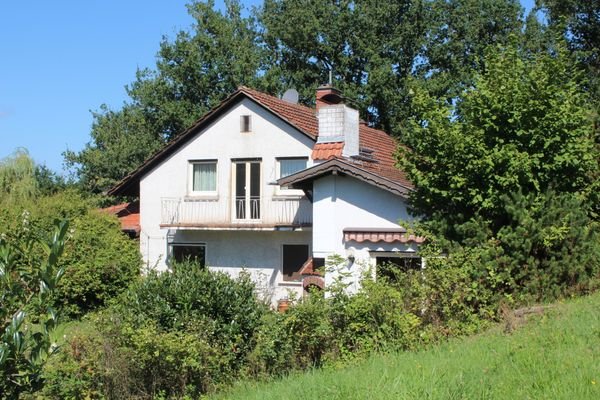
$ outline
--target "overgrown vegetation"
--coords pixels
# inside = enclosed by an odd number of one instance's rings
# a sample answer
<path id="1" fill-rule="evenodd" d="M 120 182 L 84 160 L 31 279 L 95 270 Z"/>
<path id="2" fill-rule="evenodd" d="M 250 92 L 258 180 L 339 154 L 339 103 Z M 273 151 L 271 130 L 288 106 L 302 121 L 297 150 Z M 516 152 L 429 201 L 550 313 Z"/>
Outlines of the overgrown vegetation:
<path id="1" fill-rule="evenodd" d="M 51 297 L 64 274 L 65 270 L 59 265 L 59 258 L 62 254 L 67 236 L 68 223 L 56 221 L 52 234 L 31 227 L 26 213 L 19 222 L 20 229 L 9 234 L 3 233 L 0 239 L 0 313 L 0 392 L 2 398 L 17 399 L 23 394 L 35 391 L 41 387 L 43 380 L 41 372 L 46 360 L 55 350 L 49 335 L 56 327 L 58 319 L 56 310 L 49 305 Z"/>
<path id="2" fill-rule="evenodd" d="M 295 374 L 276 382 L 258 383 L 253 381 L 245 382 L 232 390 L 214 397 L 218 399 L 268 400 L 273 399 L 343 399 L 495 399 L 538 398 L 591 400 L 600 397 L 600 350 L 597 345 L 600 326 L 600 294 L 590 296 L 547 307 L 541 315 L 530 314 L 526 325 L 510 334 L 505 333 L 502 325 L 485 334 L 447 341 L 424 351 L 391 353 L 373 356 L 363 361 L 341 368 L 328 368 L 303 374 Z"/>
<path id="3" fill-rule="evenodd" d="M 248 14 L 238 1 L 227 1 L 224 13 L 216 10 L 213 2 L 193 1 L 188 8 L 197 25 L 160 44 L 156 70 L 139 71 L 136 80 L 127 88 L 130 99 L 119 111 L 102 106 L 95 115 L 91 143 L 79 153 L 66 152 L 66 162 L 76 169 L 83 194 L 20 150 L 0 161 L 0 282 L 1 288 L 0 397 L 23 397 L 111 399 L 193 398 L 225 388 L 239 380 L 262 380 L 320 367 L 333 369 L 380 352 L 418 350 L 446 338 L 479 332 L 515 307 L 590 293 L 600 287 L 600 136 L 598 132 L 598 53 L 597 4 L 567 1 L 538 0 L 548 19 L 524 18 L 516 0 L 412 0 L 389 2 L 319 0 L 306 4 L 290 0 L 267 0 L 262 7 Z M 255 297 L 255 287 L 245 275 L 239 279 L 181 264 L 172 273 L 140 275 L 139 245 L 122 234 L 115 218 L 97 211 L 103 199 L 88 194 L 103 191 L 243 83 L 277 95 L 290 86 L 299 89 L 302 103 L 311 103 L 315 86 L 326 81 L 330 69 L 335 82 L 371 125 L 392 131 L 403 143 L 398 161 L 415 185 L 411 206 L 424 220 L 414 228 L 429 239 L 420 252 L 427 258 L 426 269 L 387 270 L 386 277 L 375 281 L 366 277 L 359 292 L 348 296 L 343 279 L 328 288 L 328 298 L 316 291 L 283 313 L 275 313 Z M 593 340 L 597 330 L 596 300 L 591 300 L 581 318 L 558 325 L 542 319 L 537 329 L 508 339 L 497 335 L 452 357 L 455 342 L 423 352 L 373 359 L 374 367 L 337 383 L 330 376 L 313 391 L 318 397 L 361 398 L 368 395 L 349 382 L 381 381 L 378 397 L 507 397 L 516 394 L 557 398 L 575 395 L 592 398 L 600 377 L 587 372 L 599 363 Z M 534 364 L 579 366 L 579 374 L 566 375 L 530 368 Z M 315 383 L 302 379 L 292 393 L 280 388 L 275 397 L 305 396 Z M 470 365 L 468 381 L 431 372 L 460 370 L 453 359 Z M 537 380 L 532 389 L 509 373 L 508 363 Z M 50 241 L 40 233 L 54 230 L 56 217 L 70 219 L 71 232 L 62 224 Z M 513 340 L 529 335 L 540 338 L 521 352 Z M 54 308 L 73 320 L 54 331 L 57 319 Z M 52 342 L 60 342 L 60 353 L 51 359 Z M 556 348 L 555 357 L 544 360 L 544 354 Z M 561 352 L 578 356 L 576 360 L 560 357 Z"/>

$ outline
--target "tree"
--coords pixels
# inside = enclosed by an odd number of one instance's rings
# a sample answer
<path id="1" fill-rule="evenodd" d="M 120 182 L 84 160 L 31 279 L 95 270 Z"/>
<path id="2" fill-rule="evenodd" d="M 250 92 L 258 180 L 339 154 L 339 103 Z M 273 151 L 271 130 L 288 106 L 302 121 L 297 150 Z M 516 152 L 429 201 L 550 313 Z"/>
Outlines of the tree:
<path id="1" fill-rule="evenodd" d="M 139 165 L 166 142 L 191 125 L 194 121 L 241 85 L 257 86 L 258 72 L 261 68 L 261 56 L 254 19 L 242 16 L 242 8 L 237 0 L 226 1 L 226 12 L 215 11 L 213 0 L 205 2 L 193 2 L 188 6 L 189 12 L 196 22 L 190 30 L 179 32 L 173 41 L 163 38 L 157 56 L 156 70 L 139 70 L 135 82 L 126 87 L 130 100 L 119 110 L 112 110 L 104 105 L 95 113 L 90 142 L 81 152 L 68 151 L 64 153 L 67 165 L 75 169 L 83 187 L 91 192 L 100 192 L 107 189 Z"/>
<path id="2" fill-rule="evenodd" d="M 266 0 L 258 18 L 264 27 L 263 39 L 271 57 L 271 65 L 266 77 L 277 79 L 283 87 L 292 86 L 298 89 L 304 103 L 314 103 L 314 89 L 320 84 L 328 82 L 328 72 L 332 72 L 335 86 L 342 90 L 345 96 L 355 102 L 363 117 L 374 125 L 389 128 L 395 119 L 405 114 L 403 100 L 405 79 L 410 76 L 424 39 L 428 21 L 427 9 L 423 0 L 412 0 L 375 2 L 366 0 L 333 2 L 324 0 L 315 0 L 307 3 L 288 0 Z"/>
<path id="3" fill-rule="evenodd" d="M 465 90 L 451 106 L 417 88 L 413 103 L 419 116 L 410 120 L 403 132 L 403 139 L 410 150 L 401 150 L 400 162 L 417 188 L 411 201 L 414 211 L 431 221 L 437 221 L 439 231 L 451 238 L 464 241 L 469 235 L 463 228 L 477 219 L 495 235 L 510 219 L 505 209 L 506 194 L 541 195 L 550 190 L 560 193 L 573 193 L 584 199 L 584 205 L 589 208 L 598 185 L 600 155 L 594 141 L 595 130 L 591 114 L 588 94 L 582 89 L 583 75 L 573 64 L 564 46 L 559 46 L 552 52 L 532 54 L 514 45 L 490 48 L 486 57 L 486 70 L 475 77 L 473 89 Z"/>
<path id="4" fill-rule="evenodd" d="M 104 191 L 139 165 L 150 155 L 241 85 L 248 85 L 277 96 L 290 87 L 297 88 L 305 105 L 313 103 L 314 88 L 328 81 L 328 73 L 332 70 L 334 83 L 370 124 L 391 131 L 412 114 L 408 84 L 411 77 L 430 82 L 438 95 L 451 98 L 472 81 L 471 76 L 481 65 L 478 61 L 486 45 L 506 42 L 509 35 L 521 31 L 521 9 L 517 0 L 407 0 L 395 1 L 349 0 L 333 2 L 324 0 L 301 2 L 290 0 L 268 0 L 249 15 L 236 0 L 226 1 L 226 12 L 215 11 L 213 1 L 195 1 L 188 8 L 196 22 L 194 26 L 178 34 L 174 40 L 162 39 L 155 69 L 138 71 L 136 80 L 126 88 L 130 99 L 121 109 L 111 110 L 105 105 L 95 114 L 90 143 L 80 152 L 66 151 L 66 164 L 75 169 L 84 188 L 96 192 Z"/>
<path id="5" fill-rule="evenodd" d="M 64 273 L 64 269 L 58 266 L 58 260 L 63 250 L 69 224 L 65 221 L 56 223 L 53 234 L 48 238 L 43 238 L 39 232 L 31 231 L 26 214 L 20 232 L 12 232 L 17 236 L 6 239 L 6 232 L 0 240 L 0 298 L 2 306 L 0 310 L 0 391 L 6 399 L 18 399 L 21 394 L 36 390 L 42 382 L 41 370 L 47 358 L 54 351 L 50 339 L 50 334 L 57 324 L 57 312 L 47 305 Z M 36 255 L 40 247 L 44 256 L 39 258 Z"/>
<path id="6" fill-rule="evenodd" d="M 536 5 L 546 12 L 548 23 L 551 27 L 563 33 L 571 49 L 582 64 L 589 72 L 592 79 L 593 88 L 596 99 L 600 99 L 600 1 L 596 0 L 581 1 L 577 0 L 537 0 Z"/>
<path id="7" fill-rule="evenodd" d="M 422 55 L 422 60 L 416 67 L 419 75 L 428 82 L 429 91 L 437 97 L 452 100 L 466 88 L 471 86 L 477 71 L 482 71 L 485 67 L 484 52 L 489 45 L 508 44 L 511 36 L 519 35 L 524 26 L 522 9 L 519 0 L 434 0 L 430 3 L 431 13 L 427 34 L 428 40 Z"/>
<path id="8" fill-rule="evenodd" d="M 38 184 L 35 174 L 35 164 L 25 148 L 18 148 L 12 155 L 0 160 L 0 203 L 12 205 L 31 199 L 38 193 Z"/>

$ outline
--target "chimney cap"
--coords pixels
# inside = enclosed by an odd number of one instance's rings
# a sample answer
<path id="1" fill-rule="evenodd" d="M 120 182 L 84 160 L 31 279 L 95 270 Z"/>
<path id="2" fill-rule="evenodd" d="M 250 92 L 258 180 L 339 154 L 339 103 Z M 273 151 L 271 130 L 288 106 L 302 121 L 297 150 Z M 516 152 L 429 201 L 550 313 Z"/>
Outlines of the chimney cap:
<path id="1" fill-rule="evenodd" d="M 320 86 L 316 89 L 316 94 L 317 108 L 323 105 L 331 105 L 343 103 L 344 101 L 341 91 L 329 84 L 325 84 Z"/>

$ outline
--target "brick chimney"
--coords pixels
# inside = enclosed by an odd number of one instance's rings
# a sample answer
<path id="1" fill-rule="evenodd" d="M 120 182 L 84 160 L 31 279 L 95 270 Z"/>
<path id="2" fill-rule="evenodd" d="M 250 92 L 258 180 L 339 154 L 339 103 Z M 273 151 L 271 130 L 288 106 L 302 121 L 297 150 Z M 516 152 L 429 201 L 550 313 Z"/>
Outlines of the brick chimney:
<path id="1" fill-rule="evenodd" d="M 340 91 L 332 86 L 328 84 L 319 86 L 316 91 L 316 106 L 317 110 L 324 105 L 328 105 L 339 104 L 343 102 L 343 99 Z"/>
<path id="2" fill-rule="evenodd" d="M 359 155 L 359 115 L 358 111 L 343 104 L 343 98 L 340 91 L 329 85 L 324 85 L 317 88 L 316 95 L 316 105 L 319 131 L 317 143 L 343 142 L 343 146 L 342 155 L 347 157 Z"/>

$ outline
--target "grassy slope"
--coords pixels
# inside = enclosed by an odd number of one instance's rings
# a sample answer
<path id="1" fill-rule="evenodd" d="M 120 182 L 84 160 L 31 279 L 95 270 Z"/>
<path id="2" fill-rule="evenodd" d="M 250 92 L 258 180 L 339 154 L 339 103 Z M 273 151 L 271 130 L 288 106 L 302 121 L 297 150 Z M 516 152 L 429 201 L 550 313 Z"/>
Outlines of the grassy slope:
<path id="1" fill-rule="evenodd" d="M 426 351 L 373 357 L 359 364 L 344 369 L 315 371 L 266 384 L 244 384 L 218 398 L 238 399 L 407 399 L 600 399 L 600 293 L 561 304 L 510 334 L 505 334 L 500 327 L 475 337 L 453 340 Z"/>

